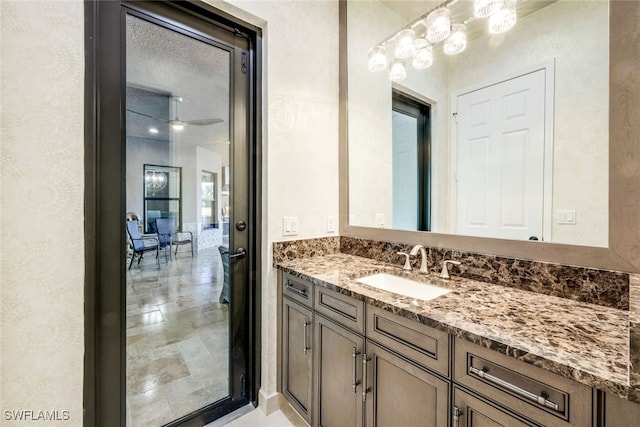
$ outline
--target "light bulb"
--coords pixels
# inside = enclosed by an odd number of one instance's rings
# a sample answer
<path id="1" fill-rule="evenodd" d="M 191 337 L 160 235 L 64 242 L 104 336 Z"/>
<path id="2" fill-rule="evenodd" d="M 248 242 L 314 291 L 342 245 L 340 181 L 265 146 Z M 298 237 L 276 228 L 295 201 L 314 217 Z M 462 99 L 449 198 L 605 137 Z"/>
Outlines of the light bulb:
<path id="1" fill-rule="evenodd" d="M 502 8 L 505 0 L 474 0 L 474 16 L 480 18 L 487 17 L 491 15 Z"/>
<path id="2" fill-rule="evenodd" d="M 492 34 L 497 34 L 509 31 L 516 23 L 517 17 L 514 0 L 505 0 L 504 7 L 491 15 L 489 19 L 489 32 Z"/>
<path id="3" fill-rule="evenodd" d="M 410 57 L 414 55 L 415 49 L 413 44 L 415 33 L 412 29 L 404 29 L 397 34 L 396 38 L 397 40 L 394 52 L 395 57 L 401 59 L 405 59 Z"/>
<path id="4" fill-rule="evenodd" d="M 443 48 L 445 54 L 449 55 L 453 55 L 457 54 L 461 52 L 466 48 L 467 42 L 467 30 L 465 24 L 460 23 L 452 25 L 451 35 L 445 40 Z"/>
<path id="5" fill-rule="evenodd" d="M 387 59 L 385 53 L 385 48 L 382 46 L 377 46 L 370 49 L 368 55 L 368 67 L 369 71 L 374 72 L 378 72 L 387 69 Z"/>
<path id="6" fill-rule="evenodd" d="M 427 68 L 431 66 L 433 62 L 433 58 L 432 47 L 426 39 L 422 37 L 415 39 L 414 44 L 416 51 L 412 62 L 412 66 L 416 69 L 423 69 Z"/>
<path id="7" fill-rule="evenodd" d="M 448 8 L 444 7 L 432 11 L 427 17 L 425 22 L 427 29 L 427 40 L 432 44 L 438 43 L 448 37 L 450 33 L 451 22 L 450 17 L 450 12 Z"/>
<path id="8" fill-rule="evenodd" d="M 184 129 L 184 123 L 175 121 L 177 122 L 173 122 L 171 125 L 174 130 L 180 131 Z"/>
<path id="9" fill-rule="evenodd" d="M 396 82 L 403 81 L 406 77 L 406 69 L 404 61 L 399 59 L 395 59 L 391 64 L 389 71 L 389 79 Z"/>

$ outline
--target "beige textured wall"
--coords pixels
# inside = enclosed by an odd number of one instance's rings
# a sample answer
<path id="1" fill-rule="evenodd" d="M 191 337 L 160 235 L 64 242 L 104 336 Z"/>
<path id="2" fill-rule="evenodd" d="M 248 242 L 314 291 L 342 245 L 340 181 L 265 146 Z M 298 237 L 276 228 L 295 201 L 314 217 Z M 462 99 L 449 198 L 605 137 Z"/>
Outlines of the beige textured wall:
<path id="1" fill-rule="evenodd" d="M 0 331 L 1 337 L 0 380 L 0 424 L 4 426 L 30 425 L 35 422 L 14 422 L 5 411 L 22 410 L 69 411 L 67 421 L 36 422 L 40 425 L 82 425 L 84 260 L 83 209 L 83 6 L 81 1 L 36 2 L 3 0 L 0 4 L 1 50 L 1 149 L 0 191 L 1 196 L 0 291 Z M 67 418 L 60 411 L 59 418 Z"/>

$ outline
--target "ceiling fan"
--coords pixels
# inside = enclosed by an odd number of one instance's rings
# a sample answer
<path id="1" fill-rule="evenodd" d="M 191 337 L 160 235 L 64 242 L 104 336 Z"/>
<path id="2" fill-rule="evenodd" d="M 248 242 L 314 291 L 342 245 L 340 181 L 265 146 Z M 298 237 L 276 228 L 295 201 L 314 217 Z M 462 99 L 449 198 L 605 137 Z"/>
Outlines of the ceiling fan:
<path id="1" fill-rule="evenodd" d="M 167 120 L 155 117 L 135 110 L 127 109 L 127 111 L 146 117 L 166 123 L 168 123 L 175 130 L 182 130 L 185 125 L 190 125 L 203 126 L 215 124 L 223 122 L 223 119 L 216 118 L 193 120 L 184 120 L 180 119 L 179 112 L 179 106 L 183 101 L 183 97 L 172 97 L 176 104 L 175 111 L 175 118 L 171 120 Z"/>

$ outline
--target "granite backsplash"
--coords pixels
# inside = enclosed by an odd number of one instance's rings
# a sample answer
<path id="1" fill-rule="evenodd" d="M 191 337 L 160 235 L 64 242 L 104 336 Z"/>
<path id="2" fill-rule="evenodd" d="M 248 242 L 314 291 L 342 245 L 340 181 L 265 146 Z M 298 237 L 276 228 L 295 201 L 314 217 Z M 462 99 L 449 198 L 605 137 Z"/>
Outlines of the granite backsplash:
<path id="1" fill-rule="evenodd" d="M 514 288 L 629 311 L 629 274 L 620 272 L 542 262 L 458 251 L 447 249 L 426 247 L 429 270 L 434 273 L 439 273 L 444 259 L 458 260 L 461 264 L 450 268 L 451 274 L 467 278 Z M 413 245 L 340 236 L 280 242 L 275 242 L 273 246 L 274 263 L 292 259 L 341 253 L 353 255 L 393 264 L 402 265 L 403 257 L 396 252 L 409 252 Z M 417 269 L 420 261 L 417 257 L 412 257 L 413 266 Z"/>

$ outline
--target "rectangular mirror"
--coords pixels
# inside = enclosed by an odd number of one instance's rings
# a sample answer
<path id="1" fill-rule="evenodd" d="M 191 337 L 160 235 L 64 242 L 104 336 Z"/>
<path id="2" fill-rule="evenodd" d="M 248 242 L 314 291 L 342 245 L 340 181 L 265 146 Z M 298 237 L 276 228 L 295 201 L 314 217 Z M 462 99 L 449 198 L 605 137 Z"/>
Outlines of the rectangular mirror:
<path id="1" fill-rule="evenodd" d="M 348 143 L 348 226 L 353 226 L 514 240 L 533 240 L 593 247 L 609 247 L 609 0 L 538 0 L 516 1 L 516 25 L 506 33 L 489 34 L 489 18 L 474 18 L 473 1 L 432 2 L 369 0 L 347 2 L 346 29 L 346 51 L 348 95 L 346 132 Z M 389 78 L 389 66 L 378 72 L 369 71 L 368 51 L 382 45 L 388 65 L 396 60 L 394 52 L 398 43 L 397 31 L 412 27 L 417 39 L 427 30 L 421 19 L 430 11 L 446 5 L 451 13 L 451 24 L 466 23 L 466 48 L 455 56 L 443 53 L 443 41 L 432 45 L 432 64 L 426 69 L 413 68 L 413 56 L 404 60 L 406 77 Z"/>

